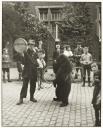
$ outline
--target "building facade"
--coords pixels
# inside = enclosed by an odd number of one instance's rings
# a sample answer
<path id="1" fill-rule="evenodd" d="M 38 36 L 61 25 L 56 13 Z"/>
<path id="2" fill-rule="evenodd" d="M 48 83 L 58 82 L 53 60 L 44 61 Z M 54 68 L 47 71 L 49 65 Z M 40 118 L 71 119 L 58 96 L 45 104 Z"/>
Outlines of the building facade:
<path id="1" fill-rule="evenodd" d="M 39 20 L 44 22 L 48 29 L 54 39 L 54 41 L 56 40 L 60 40 L 59 30 L 58 25 L 56 22 L 62 22 L 62 14 L 61 12 L 64 6 L 71 3 L 67 2 L 39 2 L 41 3 L 37 2 L 36 3 L 32 3 L 32 4 L 30 3 L 32 7 L 36 6 L 35 7 L 37 16 L 38 16 Z M 92 31 L 93 31 L 91 35 L 91 42 L 92 46 L 90 48 L 91 53 L 93 54 L 93 58 L 94 58 L 98 61 L 102 60 L 101 59 L 101 3 L 99 2 L 87 2 L 86 4 L 88 5 L 90 13 L 91 20 L 93 24 L 93 26 Z M 52 61 L 53 50 L 51 49 L 51 50 L 49 49 L 50 52 L 51 51 L 49 58 L 51 58 Z M 54 48 L 55 47 L 51 45 L 55 45 L 55 42 L 51 42 L 50 47 L 48 48 Z M 68 34 L 68 43 L 70 39 L 69 35 Z"/>
<path id="2" fill-rule="evenodd" d="M 39 21 L 43 22 L 45 26 L 46 26 L 52 37 L 52 40 L 48 40 L 48 43 L 46 44 L 50 44 L 47 47 L 47 65 L 52 65 L 53 55 L 53 53 L 55 49 L 55 41 L 59 41 L 60 40 L 59 35 L 59 31 L 58 26 L 56 22 L 61 22 L 61 16 L 62 18 L 61 11 L 64 5 L 63 2 L 34 2 L 29 4 L 30 8 L 34 9 L 35 7 L 36 14 L 39 19 Z"/>

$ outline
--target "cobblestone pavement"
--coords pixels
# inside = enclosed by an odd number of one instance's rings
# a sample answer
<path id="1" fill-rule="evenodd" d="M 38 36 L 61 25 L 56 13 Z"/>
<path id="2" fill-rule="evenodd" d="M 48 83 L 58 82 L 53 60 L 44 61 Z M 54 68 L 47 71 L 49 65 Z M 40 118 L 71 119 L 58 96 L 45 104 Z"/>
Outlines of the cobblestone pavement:
<path id="1" fill-rule="evenodd" d="M 92 106 L 91 103 L 93 91 L 93 87 L 81 87 L 81 84 L 79 83 L 73 83 L 72 86 L 71 92 L 69 98 L 69 105 L 65 107 L 59 107 L 60 103 L 61 102 L 56 102 L 52 100 L 55 95 L 55 88 L 49 84 L 43 83 L 44 89 L 38 90 L 37 89 L 35 93 L 35 97 L 38 101 L 37 103 L 33 103 L 30 101 L 29 100 L 29 88 L 27 97 L 24 101 L 24 104 L 20 105 L 21 106 L 16 105 L 17 101 L 18 101 L 21 88 L 22 82 L 14 81 L 15 82 L 7 83 L 3 83 L 2 86 L 2 126 L 17 126 L 15 127 L 24 126 L 29 126 L 27 127 L 34 126 L 93 126 L 94 124 L 95 117 L 94 116 L 94 111 Z"/>

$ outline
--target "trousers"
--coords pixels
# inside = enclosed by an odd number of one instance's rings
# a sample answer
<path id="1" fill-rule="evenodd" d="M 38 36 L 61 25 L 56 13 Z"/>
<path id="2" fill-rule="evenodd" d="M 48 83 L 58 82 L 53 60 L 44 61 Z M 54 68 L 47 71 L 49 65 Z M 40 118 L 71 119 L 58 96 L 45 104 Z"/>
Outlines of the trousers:
<path id="1" fill-rule="evenodd" d="M 27 94 L 28 84 L 30 80 L 30 98 L 33 98 L 36 87 L 36 81 L 32 78 L 23 78 L 23 84 L 20 94 L 20 98 L 26 98 Z"/>
<path id="2" fill-rule="evenodd" d="M 89 84 L 90 82 L 90 75 L 91 65 L 83 65 L 83 81 L 85 84 L 86 72 L 87 70 L 88 80 Z"/>

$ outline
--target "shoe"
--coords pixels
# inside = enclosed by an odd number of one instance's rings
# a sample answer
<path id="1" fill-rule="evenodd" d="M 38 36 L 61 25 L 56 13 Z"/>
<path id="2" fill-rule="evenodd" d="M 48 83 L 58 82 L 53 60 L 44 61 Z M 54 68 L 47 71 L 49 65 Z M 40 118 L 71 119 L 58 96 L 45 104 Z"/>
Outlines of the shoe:
<path id="1" fill-rule="evenodd" d="M 92 87 L 89 82 L 88 86 L 91 87 Z"/>
<path id="2" fill-rule="evenodd" d="M 93 126 L 98 127 L 100 126 L 99 123 L 94 123 L 96 124 Z"/>
<path id="3" fill-rule="evenodd" d="M 30 101 L 35 102 L 36 102 L 38 101 L 34 98 L 30 98 Z"/>
<path id="4" fill-rule="evenodd" d="M 62 101 L 58 98 L 53 98 L 54 101 Z"/>
<path id="5" fill-rule="evenodd" d="M 99 121 L 99 126 L 101 126 L 101 121 Z"/>
<path id="6" fill-rule="evenodd" d="M 13 82 L 10 80 L 8 80 L 8 82 Z"/>
<path id="7" fill-rule="evenodd" d="M 18 103 L 15 105 L 19 105 L 23 104 L 23 99 L 20 99 Z"/>
<path id="8" fill-rule="evenodd" d="M 59 106 L 62 107 L 64 107 L 68 105 L 68 103 L 63 103 Z"/>
<path id="9" fill-rule="evenodd" d="M 85 87 L 85 84 L 83 83 L 82 87 Z"/>
<path id="10" fill-rule="evenodd" d="M 95 125 L 93 126 L 97 127 L 100 127 L 101 125 L 101 121 L 97 120 L 96 122 L 95 120 Z"/>

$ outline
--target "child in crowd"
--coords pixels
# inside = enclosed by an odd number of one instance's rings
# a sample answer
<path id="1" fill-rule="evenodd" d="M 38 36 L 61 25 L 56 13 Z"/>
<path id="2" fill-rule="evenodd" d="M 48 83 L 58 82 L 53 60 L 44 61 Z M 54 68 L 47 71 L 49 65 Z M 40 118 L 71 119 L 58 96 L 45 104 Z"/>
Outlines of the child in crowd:
<path id="1" fill-rule="evenodd" d="M 37 61 L 39 66 L 38 69 L 38 90 L 42 89 L 41 85 L 42 83 L 42 78 L 43 70 L 46 65 L 44 58 L 44 53 L 43 55 L 42 51 L 38 51 L 38 57 Z"/>
<path id="2" fill-rule="evenodd" d="M 92 86 L 94 86 L 94 75 L 98 70 L 98 66 L 95 59 L 94 60 L 92 64 L 91 63 L 91 67 L 93 74 L 93 81 Z"/>
<path id="3" fill-rule="evenodd" d="M 92 101 L 93 107 L 95 111 L 95 126 L 101 126 L 101 71 L 97 66 L 96 64 L 94 69 L 94 67 L 92 64 L 92 68 L 94 72 L 94 80 L 93 84 L 94 86 L 93 97 Z"/>
<path id="4" fill-rule="evenodd" d="M 5 72 L 7 72 L 8 83 L 9 82 L 11 82 L 10 77 L 10 57 L 8 53 L 8 49 L 6 48 L 3 49 L 2 61 L 2 65 L 3 77 L 3 81 L 6 82 L 5 76 Z"/>
<path id="5" fill-rule="evenodd" d="M 22 59 L 22 55 L 19 53 L 15 53 L 14 56 L 14 60 L 16 61 L 18 74 L 18 81 L 21 81 L 22 79 L 22 74 L 23 68 Z"/>
<path id="6" fill-rule="evenodd" d="M 18 81 L 21 81 L 22 80 L 22 76 L 23 66 L 21 62 L 22 61 L 17 61 L 17 68 L 19 75 Z"/>

